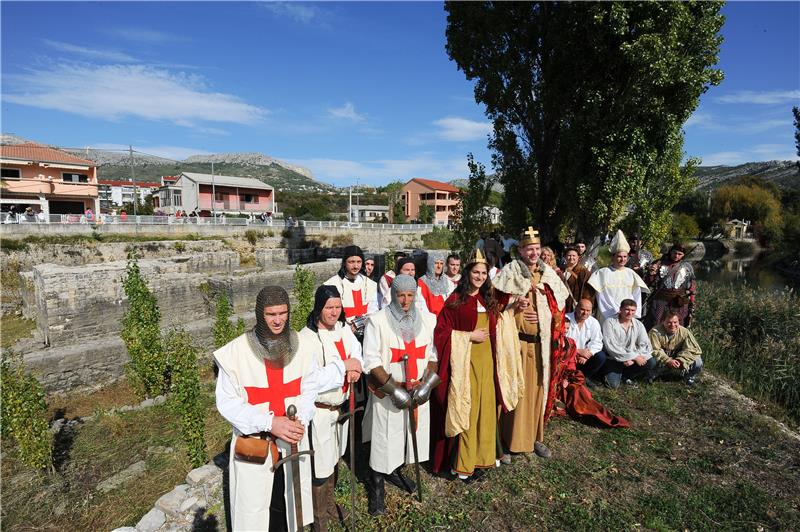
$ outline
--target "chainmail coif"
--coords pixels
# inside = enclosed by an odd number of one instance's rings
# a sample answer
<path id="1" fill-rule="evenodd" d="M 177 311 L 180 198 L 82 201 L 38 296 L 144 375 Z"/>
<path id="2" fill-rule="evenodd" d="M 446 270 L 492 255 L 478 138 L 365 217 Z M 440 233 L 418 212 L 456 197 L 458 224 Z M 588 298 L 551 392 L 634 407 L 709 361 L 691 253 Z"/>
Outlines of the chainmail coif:
<path id="1" fill-rule="evenodd" d="M 432 294 L 436 296 L 446 296 L 448 291 L 448 280 L 443 269 L 441 274 L 437 278 L 435 272 L 435 262 L 440 261 L 445 262 L 445 255 L 441 252 L 429 252 L 427 260 L 427 269 L 426 274 L 423 279 Z"/>
<path id="2" fill-rule="evenodd" d="M 422 332 L 422 318 L 419 313 L 413 300 L 408 311 L 403 310 L 397 298 L 398 292 L 410 291 L 414 293 L 416 297 L 417 284 L 413 277 L 405 274 L 396 275 L 391 287 L 391 302 L 388 308 L 388 313 L 389 321 L 392 327 L 402 338 L 404 342 L 410 342 Z"/>
<path id="3" fill-rule="evenodd" d="M 286 325 L 280 334 L 273 334 L 268 325 L 264 316 L 264 309 L 271 306 L 286 305 L 290 311 L 290 305 L 288 293 L 281 286 L 265 286 L 257 296 L 255 308 L 256 325 L 248 335 L 248 339 L 253 350 L 265 360 L 280 366 L 284 366 L 290 362 L 297 350 L 298 344 L 297 334 L 290 327 L 290 313 L 287 319 Z"/>

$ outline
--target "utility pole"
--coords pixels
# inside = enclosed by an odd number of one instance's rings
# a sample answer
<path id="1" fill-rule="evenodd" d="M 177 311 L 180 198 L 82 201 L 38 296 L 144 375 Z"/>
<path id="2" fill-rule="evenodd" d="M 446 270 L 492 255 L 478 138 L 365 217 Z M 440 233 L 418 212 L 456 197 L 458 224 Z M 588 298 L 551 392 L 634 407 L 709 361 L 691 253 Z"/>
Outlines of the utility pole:
<path id="1" fill-rule="evenodd" d="M 216 212 L 215 208 L 216 200 L 215 188 L 214 169 L 214 163 L 212 159 L 211 164 L 211 169 L 212 191 L 212 215 L 214 219 L 214 224 L 216 224 Z"/>
<path id="2" fill-rule="evenodd" d="M 132 145 L 129 145 L 130 162 L 130 166 L 131 176 L 130 180 L 133 186 L 133 198 L 134 216 L 138 215 L 137 214 L 137 204 L 138 202 L 136 186 L 134 178 L 134 165 L 133 152 Z"/>
<path id="3" fill-rule="evenodd" d="M 352 184 L 349 188 L 349 200 L 348 217 L 348 221 L 352 223 Z"/>

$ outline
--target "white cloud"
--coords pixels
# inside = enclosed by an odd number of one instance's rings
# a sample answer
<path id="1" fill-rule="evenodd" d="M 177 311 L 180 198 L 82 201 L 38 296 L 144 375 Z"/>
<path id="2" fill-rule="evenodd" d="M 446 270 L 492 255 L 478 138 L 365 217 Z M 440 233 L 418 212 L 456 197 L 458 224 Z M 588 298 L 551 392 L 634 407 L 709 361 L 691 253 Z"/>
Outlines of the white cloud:
<path id="1" fill-rule="evenodd" d="M 783 161 L 790 160 L 788 161 L 797 160 L 797 156 L 790 144 L 760 144 L 738 151 L 725 151 L 706 154 L 701 157 L 702 165 L 707 166 L 733 166 L 749 162 L 778 160 Z"/>
<path id="2" fill-rule="evenodd" d="M 354 105 L 350 102 L 346 102 L 343 106 L 336 108 L 328 108 L 328 115 L 333 118 L 349 120 L 355 122 L 362 122 L 366 120 L 366 116 L 356 112 Z"/>
<path id="3" fill-rule="evenodd" d="M 769 119 L 763 119 L 760 117 L 729 117 L 722 121 L 719 120 L 710 113 L 706 112 L 696 112 L 687 120 L 684 126 L 686 128 L 694 128 L 711 131 L 723 132 L 729 134 L 753 134 L 762 133 L 776 128 L 785 127 L 791 127 L 791 117 L 787 115 L 785 118 Z"/>
<path id="4" fill-rule="evenodd" d="M 353 184 L 357 178 L 361 184 L 381 185 L 394 180 L 406 181 L 414 177 L 428 178 L 447 182 L 453 179 L 467 177 L 468 171 L 465 158 L 451 159 L 440 159 L 428 154 L 422 154 L 405 159 L 387 159 L 360 161 L 336 159 L 317 159 L 295 160 L 291 162 L 311 169 L 315 176 L 320 180 L 341 185 Z"/>
<path id="5" fill-rule="evenodd" d="M 12 90 L 6 90 L 1 98 L 6 102 L 116 121 L 127 116 L 168 122 L 193 128 L 198 122 L 253 124 L 261 120 L 269 111 L 245 102 L 235 95 L 210 91 L 200 77 L 143 65 L 102 65 L 59 63 L 44 69 L 32 69 L 23 74 L 7 75 L 6 79 Z"/>
<path id="6" fill-rule="evenodd" d="M 267 10 L 278 16 L 288 18 L 304 24 L 309 24 L 324 17 L 325 11 L 316 5 L 304 2 L 274 2 L 268 1 L 260 4 Z"/>
<path id="7" fill-rule="evenodd" d="M 446 117 L 433 122 L 439 129 L 436 134 L 441 139 L 449 141 L 466 141 L 484 139 L 492 130 L 492 125 L 487 122 L 474 121 L 458 117 Z"/>
<path id="8" fill-rule="evenodd" d="M 137 61 L 137 59 L 127 53 L 111 50 L 89 48 L 60 41 L 45 39 L 42 41 L 52 48 L 62 52 L 80 55 L 93 60 L 102 60 L 127 63 Z"/>
<path id="9" fill-rule="evenodd" d="M 800 90 L 789 90 L 785 91 L 739 91 L 717 97 L 716 101 L 723 103 L 768 105 L 790 103 L 797 103 L 800 99 Z"/>
<path id="10" fill-rule="evenodd" d="M 143 28 L 115 28 L 103 32 L 108 35 L 126 40 L 139 44 L 143 43 L 150 44 L 162 44 L 172 42 L 184 42 L 188 40 L 184 35 L 177 33 L 171 33 Z"/>

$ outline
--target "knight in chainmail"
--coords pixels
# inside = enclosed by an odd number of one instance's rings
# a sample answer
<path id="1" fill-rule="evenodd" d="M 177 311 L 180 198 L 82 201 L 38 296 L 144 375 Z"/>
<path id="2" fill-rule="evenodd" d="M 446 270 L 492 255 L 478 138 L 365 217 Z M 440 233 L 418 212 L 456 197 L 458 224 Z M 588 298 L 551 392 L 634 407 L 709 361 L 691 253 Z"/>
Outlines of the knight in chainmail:
<path id="1" fill-rule="evenodd" d="M 299 484 L 289 480 L 281 466 L 272 472 L 272 465 L 278 460 L 291 454 L 293 444 L 301 451 L 309 449 L 307 427 L 314 415 L 320 375 L 315 360 L 298 348 L 298 336 L 290 327 L 290 306 L 288 293 L 279 286 L 266 286 L 257 295 L 255 307 L 256 326 L 215 351 L 213 355 L 219 370 L 216 389 L 217 410 L 232 425 L 233 433 L 229 463 L 229 478 L 231 509 L 231 528 L 235 530 L 300 529 L 313 521 L 311 485 L 311 459 L 306 455 L 299 459 Z M 303 524 L 298 524 L 294 507 L 288 508 L 285 502 L 292 493 L 302 501 Z M 252 497 L 253 492 L 264 496 Z M 290 407 L 297 409 L 294 416 Z"/>
<path id="2" fill-rule="evenodd" d="M 390 304 L 370 316 L 366 326 L 363 347 L 364 371 L 368 373 L 371 391 L 364 421 L 364 440 L 371 440 L 370 459 L 370 480 L 367 487 L 369 501 L 368 510 L 371 515 L 384 514 L 384 479 L 410 493 L 417 489 L 415 483 L 403 475 L 401 466 L 414 463 L 409 415 L 402 410 L 415 410 L 417 447 L 420 462 L 428 461 L 430 424 L 428 398 L 440 380 L 436 372 L 438 359 L 433 340 L 436 319 L 434 315 L 416 307 L 414 300 L 417 296 L 417 284 L 413 277 L 399 273 L 392 283 Z"/>
<path id="3" fill-rule="evenodd" d="M 421 294 L 429 312 L 438 315 L 442 309 L 447 298 L 450 294 L 454 290 L 455 286 L 444 273 L 445 263 L 445 254 L 437 251 L 430 251 L 428 255 L 426 274 L 418 279 L 418 284 L 421 290 Z"/>
<path id="4" fill-rule="evenodd" d="M 652 265 L 651 270 L 654 273 L 649 276 L 651 295 L 647 300 L 648 304 L 647 313 L 643 322 L 648 330 L 661 323 L 668 312 L 673 311 L 679 315 L 681 326 L 688 327 L 691 323 L 691 315 L 695 304 L 696 282 L 695 274 L 691 264 L 685 260 L 686 250 L 682 244 L 676 242 L 668 252 Z"/>

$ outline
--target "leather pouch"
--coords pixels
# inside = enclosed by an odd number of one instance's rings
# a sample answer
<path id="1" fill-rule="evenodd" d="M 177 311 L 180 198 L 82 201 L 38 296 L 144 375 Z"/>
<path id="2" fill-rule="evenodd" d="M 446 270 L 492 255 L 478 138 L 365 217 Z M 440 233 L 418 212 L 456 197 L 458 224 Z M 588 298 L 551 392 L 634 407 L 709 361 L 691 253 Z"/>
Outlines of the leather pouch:
<path id="1" fill-rule="evenodd" d="M 256 437 L 244 436 L 237 436 L 234 451 L 234 458 L 239 461 L 262 465 L 266 462 L 267 457 L 269 453 L 269 440 Z"/>

